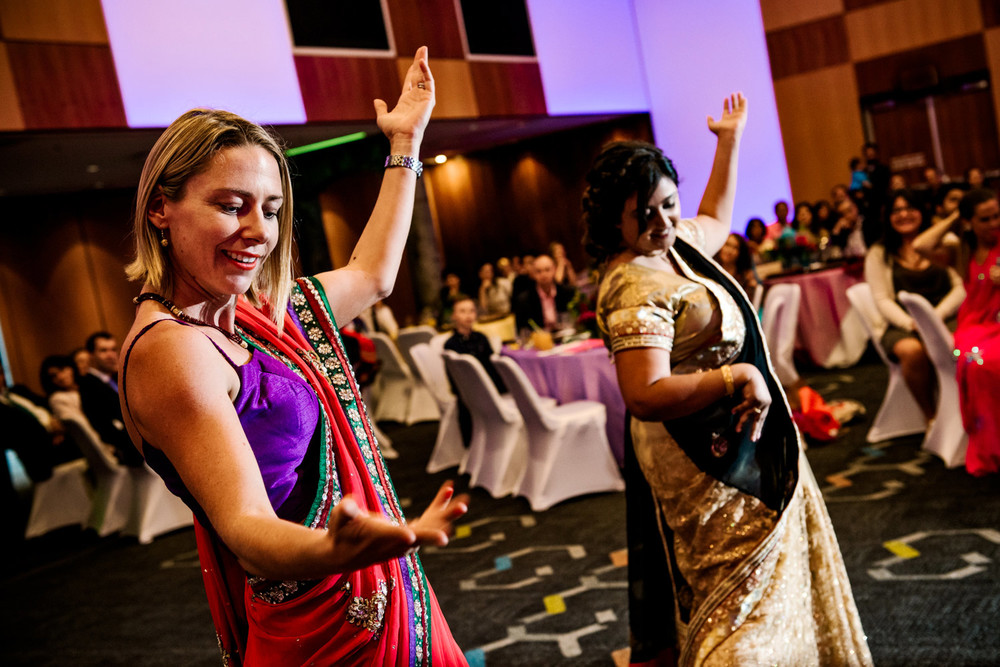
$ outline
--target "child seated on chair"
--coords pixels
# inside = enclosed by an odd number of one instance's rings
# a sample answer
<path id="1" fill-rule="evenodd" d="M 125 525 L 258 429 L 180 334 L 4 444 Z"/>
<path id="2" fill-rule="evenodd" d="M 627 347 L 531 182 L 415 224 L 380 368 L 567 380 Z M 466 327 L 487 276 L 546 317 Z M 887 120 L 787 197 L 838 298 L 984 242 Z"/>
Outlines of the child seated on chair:
<path id="1" fill-rule="evenodd" d="M 470 296 L 461 295 L 453 301 L 452 321 L 454 333 L 444 344 L 445 349 L 475 357 L 480 363 L 496 387 L 498 392 L 502 394 L 508 392 L 506 387 L 490 358 L 493 352 L 489 339 L 480 332 L 473 330 L 477 315 L 476 301 Z M 471 414 L 459 397 L 458 408 L 458 416 L 464 442 L 468 445 L 472 432 Z"/>

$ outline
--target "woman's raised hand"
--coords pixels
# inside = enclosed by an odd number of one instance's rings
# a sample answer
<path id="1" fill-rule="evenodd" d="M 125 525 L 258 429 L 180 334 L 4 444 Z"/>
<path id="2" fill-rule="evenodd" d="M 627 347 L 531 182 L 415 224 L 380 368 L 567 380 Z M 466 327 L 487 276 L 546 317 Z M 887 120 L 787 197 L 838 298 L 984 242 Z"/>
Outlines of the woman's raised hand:
<path id="1" fill-rule="evenodd" d="M 742 93 L 737 92 L 725 99 L 723 105 L 723 113 L 719 120 L 715 120 L 710 114 L 707 118 L 709 130 L 718 135 L 727 132 L 732 132 L 739 136 L 745 127 L 747 116 L 747 101 Z"/>
<path id="2" fill-rule="evenodd" d="M 413 155 L 421 140 L 435 102 L 435 90 L 433 77 L 429 68 L 427 47 L 420 47 L 416 53 L 413 62 L 407 71 L 400 96 L 394 108 L 390 112 L 385 101 L 378 99 L 374 100 L 378 127 L 389 138 L 393 153 Z"/>

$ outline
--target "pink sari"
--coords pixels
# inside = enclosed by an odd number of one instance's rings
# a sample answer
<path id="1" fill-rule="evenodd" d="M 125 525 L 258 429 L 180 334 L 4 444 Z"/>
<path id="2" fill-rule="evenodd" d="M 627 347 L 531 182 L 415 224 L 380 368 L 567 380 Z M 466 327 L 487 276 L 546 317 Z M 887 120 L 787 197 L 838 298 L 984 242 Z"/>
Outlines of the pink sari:
<path id="1" fill-rule="evenodd" d="M 957 361 L 957 375 L 963 424 L 969 438 L 965 467 L 971 474 L 979 476 L 1000 471 L 1000 404 L 997 395 L 1000 380 L 1000 286 L 990 274 L 1000 272 L 1000 243 L 991 250 L 982 265 L 971 258 L 966 283 L 967 296 L 958 313 L 958 324 L 954 337 Z"/>
<path id="2" fill-rule="evenodd" d="M 233 555 L 211 531 L 196 523 L 199 552 L 209 603 L 226 666 L 320 665 L 467 665 L 463 654 L 454 641 L 416 553 L 354 572 L 331 575 L 317 582 L 250 580 Z M 300 279 L 294 288 L 282 335 L 265 315 L 241 299 L 237 310 L 237 323 L 257 347 L 282 361 L 308 381 L 321 403 L 322 446 L 319 481 L 310 513 L 303 523 L 318 530 L 326 526 L 332 509 L 344 495 L 351 495 L 365 511 L 380 512 L 396 524 L 405 521 L 322 289 L 315 279 Z"/>

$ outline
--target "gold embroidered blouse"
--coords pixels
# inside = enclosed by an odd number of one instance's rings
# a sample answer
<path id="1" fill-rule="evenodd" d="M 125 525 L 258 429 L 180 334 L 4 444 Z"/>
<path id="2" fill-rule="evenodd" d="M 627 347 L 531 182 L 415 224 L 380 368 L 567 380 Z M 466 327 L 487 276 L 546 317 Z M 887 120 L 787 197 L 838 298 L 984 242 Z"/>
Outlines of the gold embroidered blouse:
<path id="1" fill-rule="evenodd" d="M 635 263 L 620 264 L 611 270 L 602 281 L 598 297 L 597 322 L 612 353 L 627 349 L 653 347 L 664 349 L 671 354 L 672 372 L 679 374 L 703 371 L 720 366 L 735 357 L 742 347 L 746 332 L 746 325 L 732 296 L 715 282 L 700 275 L 687 265 L 672 247 L 671 256 L 684 275 L 661 271 Z M 682 220 L 678 226 L 678 236 L 700 249 L 704 249 L 704 238 L 700 228 L 691 220 Z"/>

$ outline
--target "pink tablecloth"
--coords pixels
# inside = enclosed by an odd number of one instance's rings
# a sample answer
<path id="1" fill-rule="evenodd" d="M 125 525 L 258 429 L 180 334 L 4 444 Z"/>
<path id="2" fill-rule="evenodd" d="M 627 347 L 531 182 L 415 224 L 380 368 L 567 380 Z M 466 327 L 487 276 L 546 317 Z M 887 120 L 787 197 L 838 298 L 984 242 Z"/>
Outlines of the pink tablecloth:
<path id="1" fill-rule="evenodd" d="M 766 279 L 765 286 L 781 283 L 792 283 L 800 286 L 802 293 L 798 320 L 796 348 L 805 350 L 816 365 L 824 367 L 843 367 L 855 365 L 864 351 L 867 339 L 864 331 L 846 296 L 847 288 L 863 280 L 859 266 L 848 271 L 843 266 L 809 273 Z"/>
<path id="2" fill-rule="evenodd" d="M 555 398 L 560 404 L 582 399 L 598 401 L 607 407 L 607 434 L 612 451 L 619 465 L 623 465 L 625 414 L 625 406 L 618 387 L 616 373 L 606 349 L 601 345 L 573 353 L 540 353 L 535 350 L 515 350 L 504 347 L 502 354 L 511 358 L 521 367 L 540 395 Z"/>

